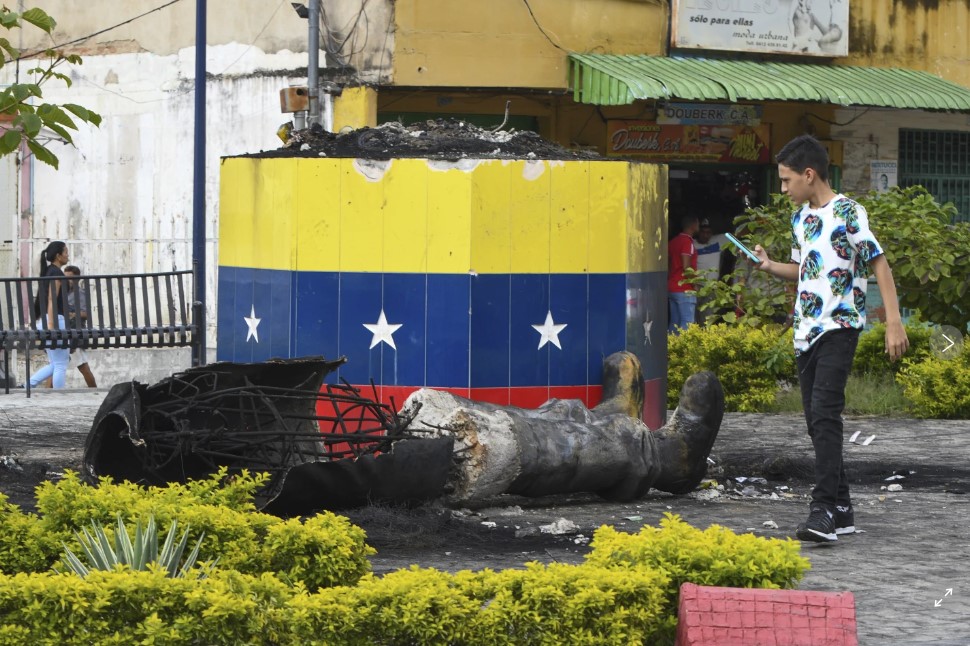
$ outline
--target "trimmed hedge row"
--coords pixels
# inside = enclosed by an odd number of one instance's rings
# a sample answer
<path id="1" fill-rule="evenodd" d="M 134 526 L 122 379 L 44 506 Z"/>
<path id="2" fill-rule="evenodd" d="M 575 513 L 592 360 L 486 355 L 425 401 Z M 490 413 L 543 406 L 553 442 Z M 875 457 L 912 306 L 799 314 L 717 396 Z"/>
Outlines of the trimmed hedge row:
<path id="1" fill-rule="evenodd" d="M 143 487 L 127 482 L 118 484 L 105 477 L 97 487 L 87 486 L 71 471 L 57 483 L 46 482 L 37 489 L 38 516 L 23 514 L 0 494 L 0 572 L 8 574 L 47 571 L 61 558 L 64 543 L 75 553 L 80 553 L 80 545 L 74 532 L 94 520 L 104 525 L 112 538 L 118 513 L 129 525 L 154 515 L 157 525 L 165 527 L 177 518 L 180 527 L 189 527 L 190 543 L 194 543 L 204 531 L 200 562 L 218 557 L 220 568 L 255 575 L 273 571 L 290 584 L 300 583 L 308 588 L 355 584 L 370 568 L 368 558 L 375 550 L 366 544 L 366 533 L 343 516 L 325 513 L 306 519 L 285 520 L 258 512 L 252 502 L 254 493 L 265 481 L 265 476 L 252 476 L 246 473 L 230 478 L 224 469 L 208 479 L 162 487 Z"/>
<path id="2" fill-rule="evenodd" d="M 595 533 L 591 552 L 583 565 L 529 564 L 522 570 L 447 573 L 414 567 L 378 578 L 368 573 L 354 585 L 340 585 L 312 590 L 281 568 L 257 575 L 217 568 L 206 579 L 168 578 L 161 571 L 138 572 L 123 569 L 93 572 L 87 578 L 49 572 L 0 575 L 0 644 L 301 644 L 454 644 L 481 645 L 673 643 L 679 586 L 683 582 L 751 587 L 791 587 L 809 566 L 795 542 L 736 534 L 715 525 L 702 532 L 667 513 L 658 528 L 646 527 L 633 536 L 604 526 Z M 337 552 L 332 558 L 353 558 Z"/>
<path id="3" fill-rule="evenodd" d="M 675 408 L 684 381 L 696 371 L 709 370 L 716 374 L 724 387 L 726 412 L 762 412 L 770 409 L 781 384 L 797 384 L 791 329 L 783 331 L 779 326 L 754 327 L 722 324 L 706 326 L 692 325 L 678 335 L 668 336 L 668 376 L 667 407 Z M 933 356 L 930 345 L 933 329 L 917 322 L 905 325 L 911 347 L 901 361 L 890 362 L 885 351 L 885 324 L 877 323 L 860 335 L 852 370 L 855 376 L 885 376 L 895 380 L 902 387 L 908 411 L 914 417 L 970 419 L 970 343 L 964 344 L 964 351 L 959 357 L 945 360 Z"/>
<path id="4" fill-rule="evenodd" d="M 668 372 L 667 405 L 669 409 L 676 408 L 682 386 L 690 375 L 703 370 L 714 371 L 725 390 L 725 411 L 754 412 L 765 410 L 775 399 L 780 381 L 793 380 L 796 374 L 791 330 L 783 331 L 780 326 L 755 327 L 721 324 L 706 326 L 691 325 L 677 335 L 668 335 Z"/>
<path id="5" fill-rule="evenodd" d="M 904 368 L 898 376 L 898 381 L 902 386 L 912 412 L 916 415 L 922 417 L 958 419 L 970 419 L 970 338 L 964 342 L 961 354 L 953 359 L 930 358 L 922 362 L 906 361 Z"/>

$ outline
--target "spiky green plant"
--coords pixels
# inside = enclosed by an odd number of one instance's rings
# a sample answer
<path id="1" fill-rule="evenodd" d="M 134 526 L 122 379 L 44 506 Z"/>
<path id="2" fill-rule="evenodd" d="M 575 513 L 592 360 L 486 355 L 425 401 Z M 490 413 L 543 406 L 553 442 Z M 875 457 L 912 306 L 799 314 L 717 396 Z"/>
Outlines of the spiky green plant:
<path id="1" fill-rule="evenodd" d="M 96 521 L 92 521 L 90 530 L 82 527 L 81 533 L 75 532 L 87 560 L 86 564 L 77 557 L 65 543 L 63 559 L 74 573 L 84 577 L 92 570 L 112 570 L 122 566 L 135 570 L 147 570 L 153 565 L 162 568 L 170 578 L 180 578 L 191 574 L 199 578 L 205 578 L 207 572 L 218 560 L 204 563 L 202 568 L 193 572 L 204 536 L 204 531 L 183 561 L 182 557 L 188 544 L 189 528 L 184 531 L 176 544 L 177 521 L 173 519 L 160 552 L 158 541 L 158 533 L 154 518 L 150 515 L 144 529 L 140 521 L 136 525 L 133 541 L 130 537 L 125 523 L 119 513 L 113 542 L 110 540 L 104 527 Z"/>

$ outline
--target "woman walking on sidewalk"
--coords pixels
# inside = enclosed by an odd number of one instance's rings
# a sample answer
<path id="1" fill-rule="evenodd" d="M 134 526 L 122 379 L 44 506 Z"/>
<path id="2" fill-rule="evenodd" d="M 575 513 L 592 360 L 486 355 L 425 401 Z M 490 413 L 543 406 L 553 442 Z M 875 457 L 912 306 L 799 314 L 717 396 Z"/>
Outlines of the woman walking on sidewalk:
<path id="1" fill-rule="evenodd" d="M 80 279 L 81 271 L 78 266 L 70 265 L 63 268 L 63 272 L 68 278 L 68 286 L 67 303 L 70 322 L 72 328 L 81 328 L 86 327 L 89 316 L 89 309 L 86 284 Z M 87 386 L 91 388 L 97 388 L 96 380 L 90 368 L 88 356 L 84 348 L 80 347 L 71 350 L 77 368 L 84 378 Z"/>
<path id="2" fill-rule="evenodd" d="M 42 252 L 40 262 L 40 276 L 54 279 L 41 282 L 35 302 L 36 324 L 39 330 L 43 328 L 45 319 L 48 329 L 66 329 L 65 316 L 67 308 L 66 289 L 62 283 L 65 276 L 61 268 L 66 265 L 69 259 L 67 245 L 61 241 L 54 241 Z M 53 389 L 64 388 L 66 384 L 66 374 L 70 358 L 70 350 L 65 347 L 46 350 L 49 363 L 29 377 L 31 387 L 35 387 L 48 378 L 53 377 Z M 41 312 L 42 304 L 46 304 L 46 308 Z"/>

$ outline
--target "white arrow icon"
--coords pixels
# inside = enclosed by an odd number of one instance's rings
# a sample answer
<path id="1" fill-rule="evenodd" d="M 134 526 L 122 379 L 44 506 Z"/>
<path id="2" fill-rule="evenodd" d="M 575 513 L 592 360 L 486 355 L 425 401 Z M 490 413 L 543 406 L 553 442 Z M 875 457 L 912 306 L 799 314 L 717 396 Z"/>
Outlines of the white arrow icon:
<path id="1" fill-rule="evenodd" d="M 952 339 L 950 339 L 945 333 L 941 333 L 941 336 L 949 342 L 949 343 L 946 347 L 942 349 L 941 353 L 945 353 L 956 344 L 955 343 Z"/>
<path id="2" fill-rule="evenodd" d="M 935 600 L 934 603 L 934 607 L 939 607 L 942 605 L 943 601 L 947 596 L 951 596 L 953 593 L 953 588 L 949 588 L 945 590 L 944 599 Z"/>

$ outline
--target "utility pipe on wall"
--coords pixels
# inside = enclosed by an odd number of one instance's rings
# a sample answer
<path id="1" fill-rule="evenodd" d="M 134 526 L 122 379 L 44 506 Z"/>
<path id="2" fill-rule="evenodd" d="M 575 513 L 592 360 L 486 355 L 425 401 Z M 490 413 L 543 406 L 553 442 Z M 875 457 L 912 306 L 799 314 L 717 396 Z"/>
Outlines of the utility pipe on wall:
<path id="1" fill-rule="evenodd" d="M 310 0 L 309 4 L 308 25 L 308 83 L 309 117 L 307 126 L 310 127 L 314 124 L 320 124 L 319 77 L 319 42 L 320 20 L 320 0 Z"/>
<path id="2" fill-rule="evenodd" d="M 206 363 L 206 266 L 206 206 L 205 201 L 206 103 L 207 0 L 196 0 L 195 69 L 194 140 L 193 193 L 193 243 L 192 254 L 195 285 L 194 292 L 193 320 L 197 328 L 197 343 L 192 346 L 192 366 L 198 366 Z"/>

